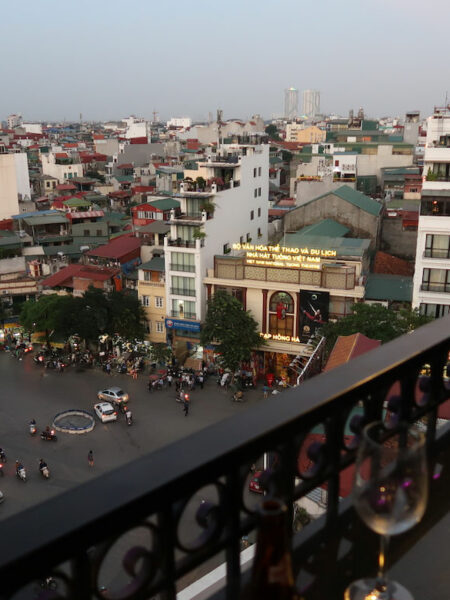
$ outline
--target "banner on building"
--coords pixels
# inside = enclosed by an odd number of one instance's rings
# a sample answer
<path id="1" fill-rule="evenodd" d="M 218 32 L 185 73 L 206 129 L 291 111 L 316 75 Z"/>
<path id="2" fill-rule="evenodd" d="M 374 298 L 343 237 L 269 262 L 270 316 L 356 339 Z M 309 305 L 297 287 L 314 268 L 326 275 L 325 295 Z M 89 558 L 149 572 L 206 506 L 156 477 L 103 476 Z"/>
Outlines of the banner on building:
<path id="1" fill-rule="evenodd" d="M 306 343 L 323 324 L 328 322 L 329 314 L 329 292 L 318 292 L 303 290 L 300 293 L 300 309 L 301 313 L 300 326 L 300 343 Z"/>

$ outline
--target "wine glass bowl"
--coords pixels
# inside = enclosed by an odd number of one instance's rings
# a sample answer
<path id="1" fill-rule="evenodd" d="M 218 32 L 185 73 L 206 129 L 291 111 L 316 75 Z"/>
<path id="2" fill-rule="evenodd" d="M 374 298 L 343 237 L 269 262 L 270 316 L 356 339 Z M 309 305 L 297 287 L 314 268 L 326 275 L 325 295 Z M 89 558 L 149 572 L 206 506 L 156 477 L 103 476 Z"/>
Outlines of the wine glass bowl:
<path id="1" fill-rule="evenodd" d="M 404 427 L 395 432 L 387 430 L 382 422 L 376 422 L 366 426 L 357 452 L 353 496 L 355 510 L 368 527 L 382 536 L 377 579 L 358 580 L 348 588 L 345 595 L 346 600 L 401 600 L 413 598 L 406 589 L 394 582 L 388 582 L 384 576 L 385 558 L 385 549 L 389 536 L 402 533 L 410 529 L 421 520 L 425 511 L 428 497 L 428 477 L 424 435 L 412 426 Z"/>

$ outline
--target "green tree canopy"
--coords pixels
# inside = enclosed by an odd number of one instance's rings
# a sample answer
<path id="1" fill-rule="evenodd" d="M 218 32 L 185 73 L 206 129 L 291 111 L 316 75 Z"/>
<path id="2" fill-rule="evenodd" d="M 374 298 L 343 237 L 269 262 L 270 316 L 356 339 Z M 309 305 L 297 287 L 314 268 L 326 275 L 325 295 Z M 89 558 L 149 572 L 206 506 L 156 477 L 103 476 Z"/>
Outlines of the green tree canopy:
<path id="1" fill-rule="evenodd" d="M 223 291 L 217 291 L 213 297 L 208 301 L 207 315 L 201 333 L 201 342 L 203 346 L 215 342 L 217 352 L 221 354 L 221 359 L 224 367 L 229 369 L 233 372 L 238 368 L 241 362 L 249 359 L 253 349 L 263 346 L 265 342 L 258 333 L 258 325 L 249 312 L 245 311 L 241 303 L 231 295 Z"/>
<path id="2" fill-rule="evenodd" d="M 415 329 L 431 320 L 430 318 L 419 314 L 417 310 L 403 309 L 395 311 L 378 304 L 373 305 L 362 303 L 357 303 L 352 306 L 353 313 L 339 320 L 335 323 L 326 323 L 320 331 L 327 339 L 327 349 L 330 350 L 334 345 L 338 336 L 345 336 L 357 333 L 361 333 L 370 338 L 380 340 L 383 344 L 391 340 Z"/>
<path id="3" fill-rule="evenodd" d="M 20 323 L 27 331 L 45 331 L 47 342 L 51 331 L 59 331 L 63 317 L 62 312 L 67 301 L 65 296 L 60 296 L 55 294 L 41 296 L 37 301 L 33 300 L 29 300 L 23 304 L 20 316 Z"/>
<path id="4" fill-rule="evenodd" d="M 280 139 L 277 128 L 274 124 L 269 124 L 265 129 L 265 133 L 272 139 L 276 140 L 280 140 Z"/>

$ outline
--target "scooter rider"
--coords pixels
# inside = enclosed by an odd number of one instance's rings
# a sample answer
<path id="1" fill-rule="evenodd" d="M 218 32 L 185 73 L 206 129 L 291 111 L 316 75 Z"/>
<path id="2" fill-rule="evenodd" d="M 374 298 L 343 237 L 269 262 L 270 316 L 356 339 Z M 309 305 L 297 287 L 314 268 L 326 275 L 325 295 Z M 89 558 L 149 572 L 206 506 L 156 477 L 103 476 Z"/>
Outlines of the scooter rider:
<path id="1" fill-rule="evenodd" d="M 24 467 L 22 463 L 17 460 L 16 461 L 16 474 L 19 474 L 19 471 L 23 469 L 24 469 Z"/>
<path id="2" fill-rule="evenodd" d="M 127 424 L 131 424 L 132 420 L 132 413 L 130 409 L 127 409 L 126 414 L 126 418 Z"/>
<path id="3" fill-rule="evenodd" d="M 46 462 L 41 458 L 39 460 L 39 469 L 41 472 L 46 468 L 48 468 L 48 466 Z"/>
<path id="4" fill-rule="evenodd" d="M 0 459 L 3 461 L 5 461 L 6 457 L 6 454 L 4 450 L 0 446 Z"/>

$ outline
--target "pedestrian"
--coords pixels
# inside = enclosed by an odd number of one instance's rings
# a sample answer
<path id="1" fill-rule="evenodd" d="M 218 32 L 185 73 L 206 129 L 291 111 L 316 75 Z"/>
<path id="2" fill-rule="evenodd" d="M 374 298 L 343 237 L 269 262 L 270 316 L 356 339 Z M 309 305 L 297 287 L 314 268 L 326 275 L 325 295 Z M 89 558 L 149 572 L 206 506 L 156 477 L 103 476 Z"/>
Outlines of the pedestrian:
<path id="1" fill-rule="evenodd" d="M 268 397 L 269 391 L 269 387 L 266 385 L 264 385 L 263 388 L 263 395 L 264 399 L 267 399 Z"/>
<path id="2" fill-rule="evenodd" d="M 169 373 L 167 376 L 167 379 L 168 387 L 171 388 L 172 382 L 172 378 L 173 380 L 172 374 Z"/>
<path id="3" fill-rule="evenodd" d="M 148 391 L 151 392 L 152 390 L 152 382 L 149 378 L 148 385 Z"/>
<path id="4" fill-rule="evenodd" d="M 198 379 L 201 389 L 203 389 L 204 383 L 204 378 L 202 373 L 200 371 L 200 375 L 199 375 Z"/>
<path id="5" fill-rule="evenodd" d="M 109 376 L 111 373 L 111 365 L 109 361 L 106 364 L 106 371 Z"/>
<path id="6" fill-rule="evenodd" d="M 138 378 L 138 373 L 136 368 L 133 368 L 132 373 L 132 375 L 133 379 L 137 380 Z"/>
<path id="7" fill-rule="evenodd" d="M 190 395 L 186 394 L 184 396 L 184 405 L 183 403 L 184 413 L 185 417 L 187 417 L 189 412 L 189 405 L 190 403 L 189 396 Z"/>
<path id="8" fill-rule="evenodd" d="M 90 467 L 93 467 L 94 463 L 94 459 L 93 452 L 91 449 L 88 453 L 88 463 Z"/>

